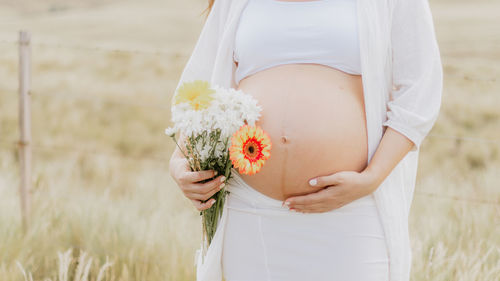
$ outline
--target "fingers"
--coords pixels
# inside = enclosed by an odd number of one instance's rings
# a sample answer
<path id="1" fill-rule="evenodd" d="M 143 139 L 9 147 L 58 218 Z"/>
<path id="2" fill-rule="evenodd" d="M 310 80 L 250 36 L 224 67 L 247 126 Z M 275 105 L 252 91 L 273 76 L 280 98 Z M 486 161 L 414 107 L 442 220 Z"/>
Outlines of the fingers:
<path id="1" fill-rule="evenodd" d="M 285 200 L 285 205 L 286 203 L 291 208 L 295 205 L 309 205 L 319 203 L 328 199 L 327 197 L 328 195 L 326 191 L 326 189 L 320 189 L 322 190 L 316 192 L 300 196 L 296 196 L 290 197 Z"/>
<path id="2" fill-rule="evenodd" d="M 204 200 L 202 201 L 207 200 L 211 197 L 216 193 L 222 189 L 222 188 L 220 185 L 215 187 L 214 188 L 206 193 L 196 193 L 192 192 L 186 193 L 186 197 L 191 198 L 189 199 Z"/>
<path id="3" fill-rule="evenodd" d="M 207 193 L 214 189 L 218 187 L 222 188 L 224 186 L 225 176 L 221 175 L 210 181 L 201 184 L 197 183 L 190 185 L 194 188 L 193 192 L 198 193 Z"/>
<path id="4" fill-rule="evenodd" d="M 190 165 L 188 160 L 184 157 L 178 159 L 180 162 L 176 164 L 179 170 L 178 172 L 177 170 L 177 180 L 181 183 L 190 183 L 202 181 L 213 177 L 217 174 L 215 170 L 213 170 L 191 171 Z"/>
<path id="5" fill-rule="evenodd" d="M 225 184 L 223 182 L 225 178 L 223 175 L 205 183 L 195 183 L 187 185 L 184 187 L 183 191 L 186 196 L 191 199 L 202 200 L 206 200 L 214 194 L 223 188 Z"/>
<path id="6" fill-rule="evenodd" d="M 321 203 L 314 203 L 316 204 L 302 205 L 303 204 L 297 205 L 293 205 L 293 207 L 290 207 L 291 212 L 292 211 L 301 212 L 319 212 L 325 209 L 325 204 Z"/>
<path id="7" fill-rule="evenodd" d="M 312 186 L 319 187 L 333 185 L 337 185 L 343 183 L 344 180 L 342 175 L 341 172 L 340 172 L 329 175 L 317 177 L 310 180 L 309 183 Z"/>
<path id="8" fill-rule="evenodd" d="M 222 175 L 209 181 L 201 183 L 201 182 L 214 177 L 217 171 L 213 170 L 191 171 L 190 165 L 187 159 L 184 156 L 183 158 L 173 159 L 171 161 L 171 166 L 176 168 L 170 168 L 171 174 L 186 197 L 191 200 L 194 206 L 200 211 L 208 209 L 214 204 L 215 200 L 214 198 L 210 199 L 214 194 L 221 190 L 224 186 L 225 177 Z"/>
<path id="9" fill-rule="evenodd" d="M 207 209 L 211 207 L 215 203 L 215 199 L 212 199 L 206 202 L 201 202 L 200 200 L 196 200 L 192 199 L 191 200 L 193 204 L 196 208 L 198 211 L 202 211 Z"/>
<path id="10" fill-rule="evenodd" d="M 314 213 L 325 212 L 340 208 L 346 204 L 343 202 L 338 201 L 333 201 L 329 201 L 312 204 L 305 205 L 301 204 L 297 204 L 290 208 L 290 210 L 295 211 L 306 213 Z"/>
<path id="11" fill-rule="evenodd" d="M 179 178 L 180 181 L 186 183 L 192 183 L 202 181 L 211 178 L 215 176 L 215 170 L 209 170 L 195 171 L 185 170 L 181 175 Z"/>
<path id="12" fill-rule="evenodd" d="M 293 212 L 293 210 L 306 213 L 323 212 L 329 211 L 338 208 L 342 206 L 342 202 L 337 198 L 338 190 L 332 186 L 331 187 L 327 187 L 316 192 L 300 196 L 296 196 L 288 198 L 283 202 L 289 202 L 288 206 Z"/>

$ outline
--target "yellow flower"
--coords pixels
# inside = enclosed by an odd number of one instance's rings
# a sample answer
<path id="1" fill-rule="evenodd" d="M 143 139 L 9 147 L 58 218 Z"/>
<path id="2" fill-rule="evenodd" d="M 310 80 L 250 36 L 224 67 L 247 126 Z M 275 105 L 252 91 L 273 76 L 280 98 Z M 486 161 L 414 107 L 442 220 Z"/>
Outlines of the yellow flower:
<path id="1" fill-rule="evenodd" d="M 176 95 L 174 95 L 173 104 L 175 105 L 186 102 L 190 104 L 193 109 L 198 110 L 203 109 L 208 107 L 213 99 L 212 93 L 216 92 L 212 88 L 211 90 L 209 81 L 200 80 L 196 80 L 191 82 L 184 82 L 179 88 Z"/>
<path id="2" fill-rule="evenodd" d="M 239 130 L 235 133 L 233 135 L 231 139 L 231 145 L 229 149 L 230 153 L 230 158 L 235 168 L 238 168 L 240 173 L 247 174 L 255 174 L 260 170 L 264 163 L 270 156 L 270 150 L 272 146 L 269 136 L 258 126 L 250 126 L 246 124 L 241 126 Z"/>

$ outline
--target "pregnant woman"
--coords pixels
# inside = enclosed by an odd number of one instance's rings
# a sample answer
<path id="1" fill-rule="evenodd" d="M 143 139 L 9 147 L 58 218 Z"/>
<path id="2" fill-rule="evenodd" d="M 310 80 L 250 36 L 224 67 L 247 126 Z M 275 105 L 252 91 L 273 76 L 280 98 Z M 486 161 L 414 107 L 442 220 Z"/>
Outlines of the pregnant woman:
<path id="1" fill-rule="evenodd" d="M 440 108 L 442 85 L 442 67 L 430 11 L 427 0 L 403 0 L 381 1 L 359 0 L 213 0 L 209 2 L 210 11 L 203 30 L 179 82 L 195 79 L 205 79 L 222 86 L 238 88 L 255 97 L 263 109 L 261 118 L 256 124 L 267 132 L 273 145 L 270 158 L 256 175 L 244 175 L 233 169 L 231 178 L 225 187 L 229 192 L 223 214 L 203 267 L 198 263 L 197 280 L 232 281 L 270 280 L 336 280 L 340 281 L 409 280 L 411 257 L 408 234 L 408 215 L 413 193 L 419 146 L 436 120 Z M 214 200 L 205 201 L 223 187 L 223 176 L 217 176 L 206 184 L 198 182 L 215 176 L 213 171 L 191 172 L 184 156 L 177 148 L 170 161 L 170 173 L 184 193 L 199 211 L 210 208 Z"/>

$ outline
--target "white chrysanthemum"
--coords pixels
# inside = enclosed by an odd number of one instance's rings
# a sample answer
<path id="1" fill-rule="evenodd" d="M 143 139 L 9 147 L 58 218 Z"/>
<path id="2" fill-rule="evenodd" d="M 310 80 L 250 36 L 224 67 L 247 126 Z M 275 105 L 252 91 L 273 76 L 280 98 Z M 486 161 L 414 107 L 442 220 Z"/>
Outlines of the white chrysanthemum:
<path id="1" fill-rule="evenodd" d="M 176 134 L 177 130 L 175 126 L 175 124 L 173 127 L 169 127 L 165 129 L 165 134 L 172 137 L 173 136 Z"/>
<path id="2" fill-rule="evenodd" d="M 226 150 L 227 150 L 229 146 L 229 141 L 225 148 L 224 143 L 225 142 L 218 142 L 216 146 L 215 152 L 215 156 L 219 158 L 225 156 Z"/>
<path id="3" fill-rule="evenodd" d="M 256 99 L 240 90 L 223 88 L 216 85 L 211 87 L 216 91 L 212 94 L 213 99 L 208 107 L 201 110 L 193 110 L 188 103 L 182 103 L 172 106 L 172 111 L 171 120 L 174 126 L 165 130 L 167 136 L 179 131 L 184 135 L 196 137 L 206 131 L 208 137 L 212 131 L 221 130 L 220 139 L 216 146 L 214 153 L 216 157 L 222 157 L 227 149 L 224 145 L 225 140 L 229 144 L 230 137 L 243 125 L 246 123 L 253 126 L 260 116 L 260 112 L 262 109 L 258 104 Z M 202 161 L 206 160 L 210 151 L 210 145 L 202 146 L 201 140 L 196 144 L 196 148 Z M 208 138 L 205 143 L 209 143 Z"/>
<path id="4" fill-rule="evenodd" d="M 203 162 L 207 160 L 210 157 L 209 152 L 211 148 L 209 145 L 203 145 L 203 142 L 198 142 L 196 145 L 197 152 L 199 153 L 200 160 Z"/>

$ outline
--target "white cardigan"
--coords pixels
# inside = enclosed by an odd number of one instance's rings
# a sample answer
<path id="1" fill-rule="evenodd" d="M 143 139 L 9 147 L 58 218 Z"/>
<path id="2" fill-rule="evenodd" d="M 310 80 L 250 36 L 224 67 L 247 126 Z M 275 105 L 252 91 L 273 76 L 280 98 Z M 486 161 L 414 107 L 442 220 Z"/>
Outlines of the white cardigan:
<path id="1" fill-rule="evenodd" d="M 441 60 L 428 0 L 356 0 L 358 9 L 358 22 L 363 86 L 368 136 L 368 164 L 376 150 L 387 125 L 407 137 L 415 144 L 411 150 L 374 192 L 375 199 L 385 233 L 390 263 L 390 281 L 406 281 L 410 280 L 411 254 L 408 227 L 408 219 L 416 178 L 419 148 L 422 141 L 434 125 L 440 109 L 443 83 L 443 73 Z M 202 30 L 192 53 L 181 75 L 177 87 L 187 80 L 202 79 L 224 87 L 236 87 L 234 77 L 236 66 L 232 58 L 235 31 L 240 14 L 248 0 L 216 0 Z M 198 269 L 198 280 L 221 281 L 220 261 L 212 261 L 210 268 Z"/>

